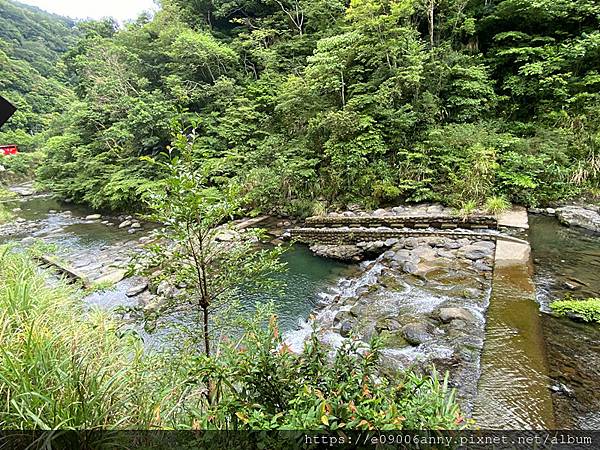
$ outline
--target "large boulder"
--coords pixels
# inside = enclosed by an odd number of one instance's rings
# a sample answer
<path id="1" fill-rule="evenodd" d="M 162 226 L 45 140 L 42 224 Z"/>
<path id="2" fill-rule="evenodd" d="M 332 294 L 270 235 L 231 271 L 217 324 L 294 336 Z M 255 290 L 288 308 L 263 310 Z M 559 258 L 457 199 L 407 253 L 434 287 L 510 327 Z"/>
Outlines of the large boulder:
<path id="1" fill-rule="evenodd" d="M 557 209 L 556 212 L 558 219 L 562 224 L 569 226 L 574 226 L 600 233 L 600 215 L 597 209 L 591 207 L 573 206 L 564 206 Z"/>

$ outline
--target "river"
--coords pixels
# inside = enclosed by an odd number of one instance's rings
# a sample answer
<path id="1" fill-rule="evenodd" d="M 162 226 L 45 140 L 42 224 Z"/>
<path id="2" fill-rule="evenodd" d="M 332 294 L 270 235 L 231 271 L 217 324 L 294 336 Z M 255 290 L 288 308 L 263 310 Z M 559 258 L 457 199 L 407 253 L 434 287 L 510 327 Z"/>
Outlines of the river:
<path id="1" fill-rule="evenodd" d="M 554 425 L 558 428 L 600 429 L 600 327 L 558 318 L 542 313 L 539 325 L 532 329 L 527 323 L 518 325 L 527 332 L 513 338 L 521 340 L 520 345 L 548 372 L 537 376 L 550 377 L 545 386 L 551 386 L 552 406 L 544 405 L 544 410 L 554 414 Z M 0 234 L 0 243 L 28 243 L 37 238 L 56 245 L 58 254 L 83 270 L 102 266 L 122 268 L 127 264 L 127 252 L 135 251 L 146 231 L 133 232 L 104 224 L 99 220 L 86 220 L 86 216 L 92 212 L 82 208 L 60 203 L 47 196 L 34 196 L 17 199 L 8 204 L 9 209 L 20 208 L 14 213 L 20 218 L 19 223 L 3 225 L 4 237 Z M 553 218 L 542 216 L 530 216 L 530 228 L 528 236 L 532 246 L 535 271 L 536 296 L 541 310 L 548 311 L 548 301 L 569 294 L 577 297 L 600 296 L 600 238 L 578 230 L 563 227 Z M 270 296 L 249 295 L 241 299 L 244 309 L 250 312 L 257 301 L 275 300 L 282 330 L 288 332 L 297 328 L 314 309 L 320 294 L 328 290 L 349 273 L 348 265 L 314 256 L 305 246 L 295 246 L 283 256 L 289 268 L 281 277 L 286 286 L 284 295 Z M 134 282 L 127 279 L 118 283 L 115 289 L 94 293 L 84 299 L 87 304 L 109 309 L 121 306 L 135 306 L 136 300 L 124 295 Z M 530 402 L 513 401 L 507 397 L 504 404 L 525 421 L 539 413 L 540 407 L 535 398 Z M 504 316 L 511 317 L 518 323 L 520 318 L 539 314 L 532 301 L 512 303 Z M 520 373 L 502 375 L 508 377 L 529 377 L 530 394 L 535 397 L 537 389 L 545 389 L 531 377 L 526 367 Z M 502 360 L 488 360 L 484 357 L 481 363 L 501 367 Z M 111 223 L 117 223 L 119 219 L 113 217 Z M 495 343 L 502 346 L 502 338 Z"/>

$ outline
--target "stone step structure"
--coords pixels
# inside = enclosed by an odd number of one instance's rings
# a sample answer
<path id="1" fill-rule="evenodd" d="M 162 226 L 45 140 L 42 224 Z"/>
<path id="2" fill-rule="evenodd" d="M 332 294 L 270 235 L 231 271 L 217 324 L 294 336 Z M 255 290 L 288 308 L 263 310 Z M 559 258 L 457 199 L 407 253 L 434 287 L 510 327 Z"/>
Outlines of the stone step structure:
<path id="1" fill-rule="evenodd" d="M 370 228 L 386 227 L 393 228 L 427 229 L 427 228 L 444 229 L 464 229 L 475 230 L 498 229 L 498 220 L 493 216 L 486 216 L 480 215 L 463 218 L 457 216 L 439 215 L 393 215 L 358 215 L 348 216 L 342 215 L 314 216 L 306 219 L 305 225 L 316 228 L 336 228 L 347 227 Z"/>
<path id="2" fill-rule="evenodd" d="M 461 238 L 470 238 L 482 240 L 496 240 L 499 236 L 494 233 L 479 233 L 471 231 L 416 230 L 402 228 L 398 229 L 392 228 L 352 228 L 348 227 L 332 228 L 314 228 L 302 227 L 288 230 L 288 235 L 292 240 L 308 244 L 335 245 L 354 245 L 361 242 L 384 241 L 388 239 L 407 237 L 446 237 L 458 239 Z"/>

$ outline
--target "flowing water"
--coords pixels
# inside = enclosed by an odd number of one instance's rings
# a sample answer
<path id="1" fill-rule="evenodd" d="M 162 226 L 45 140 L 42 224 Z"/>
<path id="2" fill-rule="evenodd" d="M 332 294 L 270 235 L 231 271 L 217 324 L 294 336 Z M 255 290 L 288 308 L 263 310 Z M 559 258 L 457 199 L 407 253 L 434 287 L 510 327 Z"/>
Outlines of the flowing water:
<path id="1" fill-rule="evenodd" d="M 545 339 L 552 387 L 556 424 L 557 428 L 592 429 L 600 429 L 600 325 L 580 323 L 544 314 L 542 318 L 542 326 Z M 561 299 L 568 294 L 575 298 L 600 297 L 600 236 L 578 229 L 561 226 L 556 219 L 544 216 L 530 216 L 530 237 L 535 265 L 535 280 L 537 288 L 537 297 L 542 310 L 548 311 L 548 303 L 555 299 Z"/>
<path id="2" fill-rule="evenodd" d="M 14 214 L 27 222 L 21 224 L 22 230 L 10 236 L 0 237 L 0 243 L 21 242 L 28 243 L 34 238 L 39 238 L 48 243 L 55 244 L 58 255 L 75 261 L 76 266 L 87 268 L 97 263 L 100 251 L 112 247 L 122 248 L 121 254 L 125 255 L 129 246 L 136 244 L 142 233 L 131 234 L 114 226 L 110 227 L 97 221 L 89 221 L 84 218 L 93 212 L 86 209 L 60 203 L 50 197 L 42 195 L 29 197 L 11 202 L 6 205 L 8 209 L 21 208 Z M 302 320 L 306 319 L 314 308 L 321 292 L 326 290 L 337 281 L 348 269 L 348 265 L 331 260 L 316 257 L 304 246 L 293 246 L 282 258 L 287 264 L 287 271 L 278 277 L 285 286 L 284 295 L 246 295 L 241 299 L 243 308 L 247 311 L 251 311 L 257 302 L 274 300 L 281 328 L 285 331 L 295 329 Z M 84 299 L 88 304 L 110 309 L 119 306 L 135 306 L 138 301 L 134 298 L 128 298 L 125 294 L 134 281 L 125 279 L 113 289 L 95 293 Z"/>

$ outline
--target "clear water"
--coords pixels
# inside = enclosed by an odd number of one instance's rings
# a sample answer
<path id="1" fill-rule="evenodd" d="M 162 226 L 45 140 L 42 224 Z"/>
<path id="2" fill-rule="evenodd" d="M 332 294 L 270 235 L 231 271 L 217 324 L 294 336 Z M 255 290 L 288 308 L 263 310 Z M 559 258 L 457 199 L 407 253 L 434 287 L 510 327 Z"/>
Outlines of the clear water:
<path id="1" fill-rule="evenodd" d="M 35 222 L 36 226 L 30 231 L 2 239 L 0 243 L 17 242 L 25 238 L 34 237 L 56 245 L 58 254 L 72 260 L 95 260 L 100 249 L 117 244 L 125 243 L 139 239 L 140 233 L 132 235 L 123 230 L 96 222 L 85 221 L 85 217 L 93 211 L 62 204 L 47 196 L 39 196 L 13 202 L 7 206 L 11 208 L 22 208 L 16 215 L 30 222 Z M 285 287 L 282 296 L 274 293 L 259 295 L 253 294 L 243 295 L 241 299 L 243 309 L 251 313 L 257 302 L 274 300 L 282 331 L 294 330 L 302 321 L 306 320 L 318 301 L 318 294 L 326 290 L 336 282 L 348 268 L 347 264 L 314 256 L 307 247 L 298 245 L 293 247 L 283 255 L 283 259 L 287 264 L 287 270 L 278 277 Z M 125 294 L 131 285 L 131 281 L 125 280 L 111 290 L 95 293 L 86 299 L 86 303 L 111 309 L 120 306 L 134 306 L 138 300 L 128 298 Z M 68 210 L 72 214 L 64 214 Z"/>
<path id="2" fill-rule="evenodd" d="M 553 401 L 557 428 L 600 429 L 600 325 L 581 323 L 544 314 L 542 321 L 551 378 L 554 386 Z M 568 294 L 576 298 L 596 297 L 600 296 L 600 236 L 580 229 L 561 226 L 555 218 L 533 215 L 530 218 L 530 237 L 535 265 L 535 279 L 537 290 L 537 297 L 542 309 L 547 311 L 549 302 L 556 299 L 561 299 Z"/>

